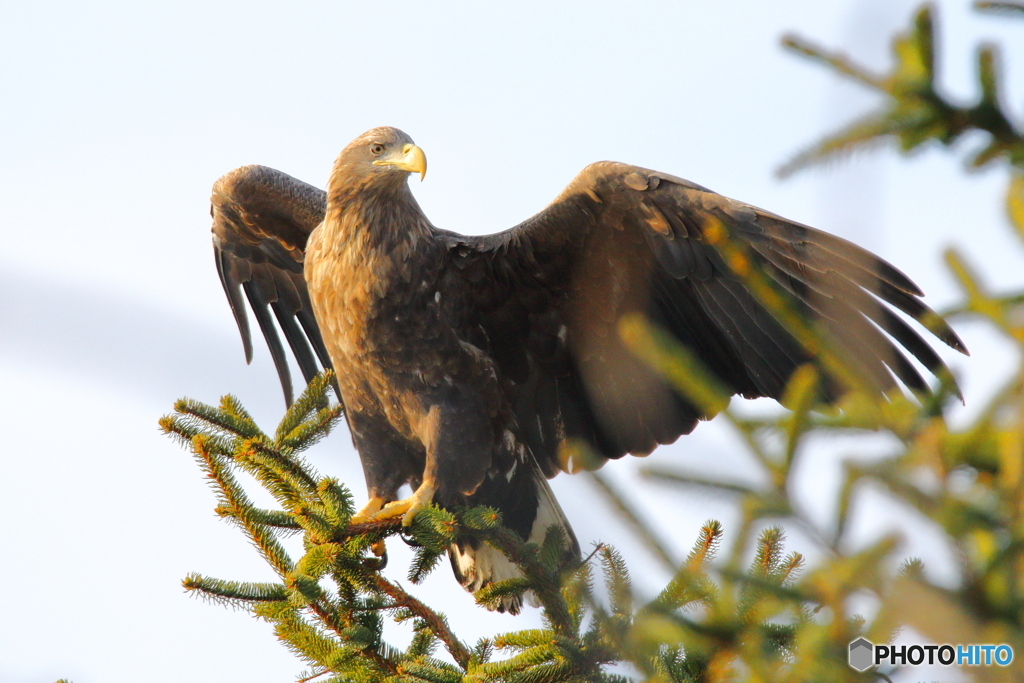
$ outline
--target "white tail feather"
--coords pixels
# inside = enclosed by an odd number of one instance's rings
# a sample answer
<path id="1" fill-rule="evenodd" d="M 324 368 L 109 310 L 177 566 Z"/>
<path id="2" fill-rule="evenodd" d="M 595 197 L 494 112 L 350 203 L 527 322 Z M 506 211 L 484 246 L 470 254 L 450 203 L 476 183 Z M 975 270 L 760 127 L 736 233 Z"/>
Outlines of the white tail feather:
<path id="1" fill-rule="evenodd" d="M 482 542 L 472 543 L 452 544 L 449 554 L 454 572 L 465 589 L 471 593 L 492 583 L 523 576 L 521 571 L 498 550 Z M 579 549 L 572 528 L 546 480 L 536 464 L 531 463 L 536 487 L 537 512 L 527 542 L 542 544 L 548 529 L 553 525 L 561 528 L 573 552 L 578 555 Z M 508 598 L 496 609 L 516 614 L 521 610 L 522 600 L 515 598 Z M 523 595 L 529 604 L 538 606 L 534 593 L 530 591 Z"/>

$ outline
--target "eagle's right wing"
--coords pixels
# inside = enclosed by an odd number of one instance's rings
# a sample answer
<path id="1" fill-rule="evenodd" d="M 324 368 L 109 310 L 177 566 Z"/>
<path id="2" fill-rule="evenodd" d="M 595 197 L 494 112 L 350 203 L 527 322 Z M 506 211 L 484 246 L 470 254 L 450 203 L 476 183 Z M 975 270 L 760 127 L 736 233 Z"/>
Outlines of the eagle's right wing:
<path id="1" fill-rule="evenodd" d="M 241 293 L 243 289 L 266 340 L 279 375 L 287 404 L 293 401 L 292 382 L 284 349 L 268 309 L 272 309 L 306 381 L 310 381 L 322 367 L 330 369 L 331 363 L 313 313 L 303 272 L 304 252 L 309 235 L 324 218 L 326 202 L 325 192 L 274 169 L 253 165 L 239 168 L 223 176 L 214 184 L 211 200 L 213 242 L 218 273 L 242 337 L 247 362 L 251 362 L 253 352 L 249 324 Z"/>

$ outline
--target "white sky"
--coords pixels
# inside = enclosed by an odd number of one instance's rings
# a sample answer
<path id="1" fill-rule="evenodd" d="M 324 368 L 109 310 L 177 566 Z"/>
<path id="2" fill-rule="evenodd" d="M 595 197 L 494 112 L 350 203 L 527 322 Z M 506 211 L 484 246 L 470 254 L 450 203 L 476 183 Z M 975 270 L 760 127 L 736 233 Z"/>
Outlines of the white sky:
<path id="1" fill-rule="evenodd" d="M 71 677 L 77 683 L 132 681 L 290 681 L 303 667 L 275 641 L 267 624 L 184 596 L 178 581 L 191 571 L 242 581 L 271 578 L 242 535 L 212 515 L 214 500 L 188 455 L 157 432 L 156 421 L 183 394 L 213 403 L 221 393 L 237 393 L 269 431 L 283 407 L 269 355 L 259 346 L 253 368 L 244 366 L 242 349 L 214 270 L 208 231 L 208 188 L 219 175 L 241 164 L 261 162 L 322 186 L 337 152 L 361 131 L 376 125 L 396 125 L 410 133 L 430 158 L 430 175 L 413 189 L 435 225 L 475 234 L 507 228 L 542 208 L 585 164 L 601 159 L 626 161 L 679 175 L 731 196 L 853 239 L 891 260 L 923 286 L 935 308 L 956 301 L 956 289 L 940 258 L 948 244 L 962 248 L 994 287 L 1021 286 L 1022 252 L 1000 213 L 1005 173 L 994 171 L 965 178 L 953 157 L 931 150 L 904 161 L 888 151 L 782 182 L 772 172 L 793 153 L 871 106 L 874 98 L 779 48 L 779 35 L 792 30 L 883 70 L 892 29 L 908 25 L 913 5 L 905 0 L 757 2 L 548 2 L 516 3 L 389 3 L 65 2 L 7 3 L 0 26 L 0 232 L 0 425 L 4 447 L 0 584 L 6 587 L 0 631 L 0 680 L 15 683 Z M 1022 22 L 975 16 L 965 2 L 938 2 L 944 82 L 959 98 L 974 97 L 974 47 L 983 38 L 1003 44 L 1011 102 L 1021 102 Z M 562 476 L 553 483 L 584 545 L 609 540 L 625 551 L 640 588 L 650 592 L 665 579 L 582 480 Z M 704 495 L 645 485 L 637 498 L 684 554 L 705 518 L 734 521 L 729 505 Z M 980 407 L 1014 358 L 981 324 L 960 324 L 973 358 L 945 354 L 962 378 L 969 412 Z M 646 461 L 741 478 L 747 466 L 725 429 L 713 422 Z M 442 566 L 419 592 L 429 604 L 446 606 L 458 633 L 467 639 L 537 623 L 535 612 L 516 618 L 482 613 Z M 858 533 L 865 540 L 894 527 L 907 531 L 906 553 L 930 559 L 937 579 L 950 581 L 939 536 L 868 495 Z M 807 507 L 822 518 L 848 442 L 833 439 L 799 477 Z M 356 456 L 342 429 L 312 454 L 317 466 L 349 483 L 361 502 L 362 479 Z M 638 485 L 636 460 L 606 468 L 623 486 Z M 402 577 L 407 558 L 392 544 L 392 576 Z M 789 547 L 814 556 L 810 542 L 794 534 Z"/>

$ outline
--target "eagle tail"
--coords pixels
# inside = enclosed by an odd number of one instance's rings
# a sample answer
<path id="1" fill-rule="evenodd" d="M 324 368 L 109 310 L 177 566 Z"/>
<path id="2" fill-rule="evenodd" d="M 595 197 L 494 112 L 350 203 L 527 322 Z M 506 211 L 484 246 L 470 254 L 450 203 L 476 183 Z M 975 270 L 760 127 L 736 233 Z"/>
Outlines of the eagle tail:
<path id="1" fill-rule="evenodd" d="M 450 561 L 456 578 L 467 591 L 474 592 L 493 583 L 515 578 L 522 578 L 522 571 L 498 550 L 474 537 L 465 537 L 452 544 L 449 550 Z M 535 515 L 525 541 L 541 545 L 550 527 L 560 528 L 568 545 L 567 552 L 578 558 L 580 553 L 578 542 L 571 526 L 541 470 L 532 457 L 528 457 L 530 473 L 516 486 L 515 479 L 509 482 L 519 499 L 514 507 L 521 509 L 524 498 L 533 501 Z M 539 606 L 532 591 L 528 591 L 521 597 L 505 598 L 495 609 L 500 612 L 520 613 L 523 597 L 530 605 Z M 506 526 L 512 526 L 509 519 L 505 519 Z"/>

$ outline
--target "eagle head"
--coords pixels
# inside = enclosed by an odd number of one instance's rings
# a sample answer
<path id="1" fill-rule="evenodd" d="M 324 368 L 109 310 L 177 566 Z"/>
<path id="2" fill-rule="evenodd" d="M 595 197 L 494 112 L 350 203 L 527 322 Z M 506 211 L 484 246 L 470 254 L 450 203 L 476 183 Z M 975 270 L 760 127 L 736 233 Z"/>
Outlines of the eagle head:
<path id="1" fill-rule="evenodd" d="M 419 173 L 422 179 L 425 175 L 427 167 L 425 154 L 406 133 L 396 128 L 384 126 L 371 129 L 354 139 L 340 154 L 335 163 L 333 176 L 344 177 L 361 185 L 368 182 L 377 183 L 404 182 L 409 173 Z"/>

